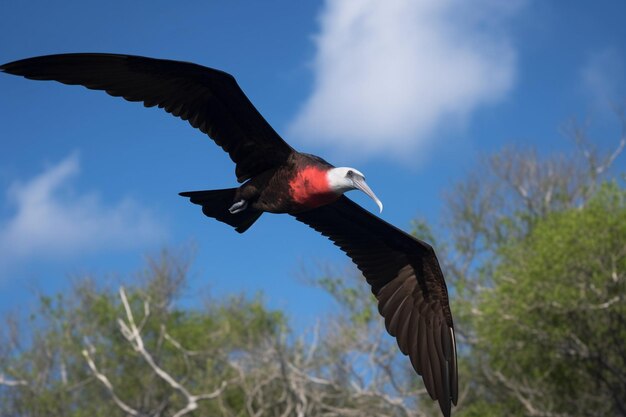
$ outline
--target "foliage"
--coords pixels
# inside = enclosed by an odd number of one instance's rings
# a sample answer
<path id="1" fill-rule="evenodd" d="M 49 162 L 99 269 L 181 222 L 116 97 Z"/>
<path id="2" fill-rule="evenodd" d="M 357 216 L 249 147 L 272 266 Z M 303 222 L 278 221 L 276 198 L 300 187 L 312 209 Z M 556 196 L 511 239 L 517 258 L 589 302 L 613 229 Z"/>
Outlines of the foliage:
<path id="1" fill-rule="evenodd" d="M 460 338 L 462 395 L 458 415 L 599 416 L 626 415 L 626 367 L 624 346 L 626 317 L 624 295 L 626 275 L 626 217 L 625 192 L 616 180 L 610 180 L 611 167 L 626 145 L 626 119 L 622 116 L 622 132 L 615 151 L 603 154 L 588 142 L 584 131 L 576 127 L 571 130 L 578 151 L 570 155 L 552 155 L 543 159 L 534 151 L 507 149 L 487 159 L 485 165 L 456 186 L 448 197 L 448 211 L 444 219 L 446 228 L 439 236 L 450 236 L 440 246 L 445 272 L 452 287 L 453 309 Z"/>
<path id="2" fill-rule="evenodd" d="M 624 415 L 626 384 L 626 282 L 626 192 L 612 184 L 607 185 L 582 208 L 552 213 L 536 225 L 525 239 L 511 243 L 502 249 L 501 262 L 494 276 L 494 287 L 482 293 L 479 305 L 482 314 L 477 321 L 477 331 L 480 341 L 475 347 L 484 353 L 497 381 L 510 388 L 509 395 L 523 403 L 541 403 L 544 410 L 573 415 Z M 506 414 L 512 415 L 515 409 L 509 409 Z"/>
<path id="3" fill-rule="evenodd" d="M 3 381 L 15 383 L 0 389 L 0 408 L 5 416 L 105 416 L 126 415 L 114 400 L 114 396 L 141 415 L 171 415 L 185 405 L 186 398 L 159 376 L 120 331 L 120 322 L 128 319 L 123 302 L 115 291 L 97 288 L 92 281 L 79 281 L 73 293 L 41 298 L 39 311 L 31 316 L 26 328 L 18 329 L 16 322 L 12 323 L 13 332 L 4 334 L 1 344 L 5 347 L 0 358 L 0 368 L 3 372 Z M 228 366 L 227 357 L 241 350 L 246 350 L 268 338 L 276 337 L 286 323 L 282 313 L 265 309 L 260 298 L 231 297 L 204 309 L 177 308 L 173 302 L 184 286 L 187 264 L 166 253 L 159 259 L 149 261 L 145 282 L 124 292 L 143 343 L 155 362 L 176 380 L 181 381 L 190 392 L 213 392 L 220 389 L 222 383 L 236 376 L 238 371 Z M 242 408 L 241 390 L 228 386 L 222 398 L 226 408 Z M 203 415 L 217 415 L 219 406 L 214 402 L 198 403 Z M 107 378 L 112 390 L 97 378 Z M 88 366 L 90 359 L 97 372 Z"/>
<path id="4" fill-rule="evenodd" d="M 417 397 L 427 397 L 426 391 L 418 387 L 408 361 L 400 359 L 395 341 L 385 334 L 382 322 L 370 319 L 375 307 L 371 294 L 361 282 L 327 280 L 328 290 L 346 304 L 338 317 L 329 317 L 309 333 L 295 335 L 289 328 L 282 312 L 267 310 L 260 297 L 233 297 L 220 301 L 210 300 L 205 308 L 183 307 L 176 304 L 186 282 L 187 264 L 166 253 L 161 258 L 149 260 L 147 270 L 133 286 L 115 291 L 98 287 L 88 280 L 79 281 L 73 293 L 41 298 L 39 311 L 21 329 L 14 320 L 0 342 L 0 409 L 10 416 L 165 416 L 180 417 L 186 415 L 235 416 L 399 416 L 416 417 L 432 415 L 416 408 Z M 359 310 L 370 303 L 367 315 Z"/>

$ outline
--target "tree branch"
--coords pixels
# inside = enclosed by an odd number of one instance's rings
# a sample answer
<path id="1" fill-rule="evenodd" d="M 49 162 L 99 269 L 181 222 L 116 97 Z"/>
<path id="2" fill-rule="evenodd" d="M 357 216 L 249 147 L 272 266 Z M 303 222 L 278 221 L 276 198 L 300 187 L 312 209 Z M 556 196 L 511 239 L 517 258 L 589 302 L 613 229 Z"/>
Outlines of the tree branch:
<path id="1" fill-rule="evenodd" d="M 4 376 L 6 375 L 0 373 L 0 385 L 9 386 L 13 387 L 16 386 L 25 386 L 29 385 L 28 381 L 24 380 L 20 380 L 8 379 Z"/>
<path id="2" fill-rule="evenodd" d="M 139 416 L 140 414 L 138 411 L 128 405 L 118 397 L 115 393 L 113 386 L 107 377 L 98 370 L 96 365 L 87 349 L 83 349 L 82 353 L 86 360 L 89 367 L 94 375 L 107 389 L 112 398 L 116 405 L 129 415 L 135 416 Z M 95 351 L 95 347 L 90 346 L 91 351 Z"/>

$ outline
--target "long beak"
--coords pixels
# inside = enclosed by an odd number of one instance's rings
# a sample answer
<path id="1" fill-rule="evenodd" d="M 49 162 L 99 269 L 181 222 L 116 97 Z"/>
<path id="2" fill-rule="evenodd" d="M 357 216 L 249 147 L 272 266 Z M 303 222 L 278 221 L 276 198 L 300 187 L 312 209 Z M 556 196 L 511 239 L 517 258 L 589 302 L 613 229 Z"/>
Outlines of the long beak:
<path id="1" fill-rule="evenodd" d="M 353 182 L 356 188 L 362 191 L 375 201 L 375 202 L 379 208 L 379 209 L 382 214 L 383 209 L 383 205 L 382 203 L 367 184 L 364 179 L 355 176 L 355 178 L 353 178 Z"/>

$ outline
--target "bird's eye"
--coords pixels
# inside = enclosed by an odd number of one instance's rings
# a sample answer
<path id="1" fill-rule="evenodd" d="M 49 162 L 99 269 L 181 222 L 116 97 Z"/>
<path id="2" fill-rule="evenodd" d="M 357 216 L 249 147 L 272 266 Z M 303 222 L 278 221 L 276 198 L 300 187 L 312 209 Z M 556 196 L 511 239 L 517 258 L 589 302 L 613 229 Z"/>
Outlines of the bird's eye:
<path id="1" fill-rule="evenodd" d="M 352 177 L 354 174 L 355 173 L 351 170 L 348 170 L 346 176 L 348 177 Z"/>

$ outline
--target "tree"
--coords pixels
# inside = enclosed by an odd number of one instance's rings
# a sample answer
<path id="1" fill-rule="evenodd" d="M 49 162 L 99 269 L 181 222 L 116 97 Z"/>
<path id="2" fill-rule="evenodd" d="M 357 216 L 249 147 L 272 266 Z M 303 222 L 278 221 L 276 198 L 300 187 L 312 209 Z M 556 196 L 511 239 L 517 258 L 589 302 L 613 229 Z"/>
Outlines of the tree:
<path id="1" fill-rule="evenodd" d="M 507 245 L 501 249 L 501 260 L 495 272 L 493 289 L 482 293 L 478 305 L 483 314 L 476 320 L 476 332 L 480 341 L 474 348 L 483 352 L 494 383 L 503 385 L 507 415 L 541 415 L 626 416 L 626 278 L 626 192 L 613 184 L 607 184 L 582 208 L 552 213 L 537 223 L 525 239 Z"/>
<path id="2" fill-rule="evenodd" d="M 400 360 L 395 341 L 386 335 L 381 321 L 365 317 L 359 310 L 361 304 L 349 302 L 340 316 L 325 319 L 309 333 L 297 334 L 290 330 L 283 313 L 266 309 L 261 298 L 231 297 L 221 301 L 209 300 L 206 308 L 180 307 L 176 302 L 185 284 L 188 263 L 166 252 L 159 258 L 150 260 L 142 278 L 117 290 L 97 287 L 91 280 L 79 280 L 73 293 L 41 297 L 39 311 L 22 327 L 14 320 L 8 320 L 7 331 L 0 335 L 0 409 L 10 416 L 158 416 L 181 417 L 185 415 L 236 416 L 394 416 L 419 417 L 432 415 L 416 408 L 418 396 L 428 396 L 418 385 L 407 360 Z M 374 306 L 371 293 L 363 299 Z"/>
<path id="3" fill-rule="evenodd" d="M 173 304 L 185 285 L 188 263 L 166 252 L 159 258 L 150 260 L 142 278 L 135 286 L 117 291 L 98 287 L 88 279 L 78 281 L 73 293 L 41 298 L 39 311 L 31 316 L 26 326 L 20 327 L 16 320 L 9 320 L 1 337 L 0 368 L 0 407 L 4 415 L 19 416 L 181 416 L 198 408 L 203 415 L 231 415 L 223 410 L 236 410 L 244 407 L 237 367 L 231 366 L 229 357 L 241 351 L 249 351 L 266 339 L 277 337 L 286 323 L 283 313 L 266 309 L 260 298 L 248 299 L 240 296 L 213 303 L 204 309 L 183 309 Z"/>
<path id="4" fill-rule="evenodd" d="M 507 149 L 487 159 L 483 169 L 457 185 L 449 195 L 445 230 L 435 235 L 450 237 L 442 242 L 444 270 L 453 287 L 453 309 L 461 341 L 463 390 L 467 393 L 460 405 L 460 415 L 521 415 L 544 416 L 587 415 L 625 415 L 622 399 L 626 398 L 625 369 L 623 344 L 626 313 L 624 306 L 624 241 L 623 192 L 617 180 L 611 181 L 608 176 L 612 165 L 626 145 L 626 120 L 622 114 L 620 139 L 614 151 L 604 154 L 590 144 L 584 130 L 574 125 L 570 130 L 578 151 L 570 155 L 554 155 L 541 159 L 534 150 Z"/>

